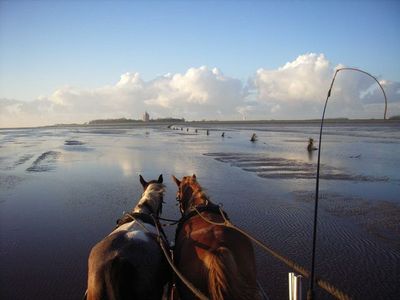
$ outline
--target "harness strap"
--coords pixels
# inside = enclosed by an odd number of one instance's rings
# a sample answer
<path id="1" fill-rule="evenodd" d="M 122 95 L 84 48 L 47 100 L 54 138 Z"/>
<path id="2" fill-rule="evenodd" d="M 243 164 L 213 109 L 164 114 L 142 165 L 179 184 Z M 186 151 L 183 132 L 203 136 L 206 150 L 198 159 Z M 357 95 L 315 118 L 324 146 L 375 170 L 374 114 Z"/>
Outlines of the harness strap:
<path id="1" fill-rule="evenodd" d="M 146 202 L 142 203 L 137 206 L 140 208 L 145 207 L 149 210 L 151 214 L 155 214 L 157 212 L 154 212 L 152 206 L 150 205 Z"/>
<path id="2" fill-rule="evenodd" d="M 166 221 L 167 222 L 171 222 L 168 224 L 162 224 L 162 226 L 171 225 L 175 225 L 180 222 L 180 219 L 171 219 L 167 218 L 157 217 L 158 220 Z"/>
<path id="3" fill-rule="evenodd" d="M 178 225 L 176 229 L 176 238 L 183 226 L 183 224 L 191 218 L 198 215 L 201 217 L 200 213 L 205 212 L 209 212 L 217 214 L 222 216 L 224 219 L 229 221 L 229 218 L 226 212 L 223 211 L 219 205 L 216 205 L 212 203 L 208 202 L 209 203 L 205 205 L 201 205 L 193 207 L 186 213 L 182 216 L 178 223 Z"/>
<path id="4" fill-rule="evenodd" d="M 211 300 L 206 296 L 199 290 L 189 281 L 188 281 L 178 269 L 175 265 L 170 256 L 165 246 L 165 240 L 161 239 L 160 230 L 163 234 L 163 231 L 159 223 L 155 222 L 156 224 L 156 228 L 158 232 L 158 241 L 161 248 L 167 261 L 174 272 L 179 278 L 186 286 L 186 287 L 190 289 L 192 293 L 194 293 L 199 299 L 204 300 Z"/>
<path id="5" fill-rule="evenodd" d="M 127 213 L 121 218 L 117 220 L 117 224 L 116 229 L 124 224 L 125 224 L 137 219 L 145 223 L 155 226 L 154 219 L 148 214 L 141 213 L 137 212 L 133 213 Z"/>

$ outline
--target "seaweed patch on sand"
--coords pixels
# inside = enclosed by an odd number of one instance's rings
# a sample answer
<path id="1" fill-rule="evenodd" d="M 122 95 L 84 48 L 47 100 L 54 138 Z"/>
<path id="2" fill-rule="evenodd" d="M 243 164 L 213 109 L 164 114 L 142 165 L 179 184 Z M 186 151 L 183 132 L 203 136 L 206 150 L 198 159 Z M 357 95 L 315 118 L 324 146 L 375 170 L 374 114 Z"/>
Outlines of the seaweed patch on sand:
<path id="1" fill-rule="evenodd" d="M 61 153 L 56 151 L 48 151 L 43 153 L 34 161 L 30 167 L 26 169 L 26 171 L 31 172 L 45 172 L 50 171 L 55 169 L 55 164 L 58 158 L 60 157 Z"/>
<path id="2" fill-rule="evenodd" d="M 265 155 L 246 153 L 205 153 L 204 155 L 213 157 L 216 160 L 221 162 L 228 163 L 232 166 L 238 167 L 245 171 L 254 173 L 261 178 L 276 179 L 315 179 L 316 175 L 316 164 L 302 161 L 277 157 L 269 157 Z M 344 170 L 341 170 L 328 165 L 320 165 L 323 171 L 320 175 L 320 178 L 326 180 L 342 180 L 360 182 L 367 182 L 388 181 L 389 177 L 374 177 L 348 173 Z"/>

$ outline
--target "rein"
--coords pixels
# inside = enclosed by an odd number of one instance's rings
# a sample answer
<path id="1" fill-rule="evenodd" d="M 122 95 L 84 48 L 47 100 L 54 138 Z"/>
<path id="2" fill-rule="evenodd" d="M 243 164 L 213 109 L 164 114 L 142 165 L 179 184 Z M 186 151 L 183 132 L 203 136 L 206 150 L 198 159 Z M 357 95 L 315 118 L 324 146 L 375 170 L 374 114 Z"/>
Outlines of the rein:
<path id="1" fill-rule="evenodd" d="M 167 260 L 167 261 L 175 273 L 180 279 L 199 299 L 204 300 L 208 300 L 210 299 L 206 296 L 199 290 L 189 281 L 188 281 L 178 269 L 175 265 L 168 252 L 165 245 L 165 240 L 161 239 L 160 236 L 160 231 L 163 232 L 161 227 L 160 226 L 159 222 L 155 222 L 156 224 L 157 234 L 158 232 L 157 239 L 159 244 Z M 153 214 L 152 216 L 151 214 L 152 218 L 154 218 Z"/>
<path id="2" fill-rule="evenodd" d="M 154 214 L 149 214 L 151 215 L 140 213 L 128 213 L 123 216 L 125 217 L 129 217 L 133 220 L 137 222 L 146 232 L 150 233 L 150 231 L 143 225 L 141 221 L 154 225 L 157 231 L 156 240 L 160 246 L 167 261 L 176 274 L 181 280 L 199 299 L 204 300 L 211 300 L 203 294 L 203 293 L 193 286 L 191 282 L 189 281 L 182 275 L 174 264 L 166 247 L 169 249 L 167 237 L 158 220 L 162 218 L 158 217 L 155 217 Z M 86 295 L 85 293 L 84 299 L 86 299 Z M 120 226 L 125 223 L 123 223 L 118 226 Z"/>
<path id="3" fill-rule="evenodd" d="M 180 221 L 180 219 L 176 220 L 178 219 L 171 219 L 159 217 L 157 217 L 157 220 L 163 220 L 161 221 L 171 222 L 168 224 L 160 224 L 163 226 L 170 226 L 178 224 Z"/>

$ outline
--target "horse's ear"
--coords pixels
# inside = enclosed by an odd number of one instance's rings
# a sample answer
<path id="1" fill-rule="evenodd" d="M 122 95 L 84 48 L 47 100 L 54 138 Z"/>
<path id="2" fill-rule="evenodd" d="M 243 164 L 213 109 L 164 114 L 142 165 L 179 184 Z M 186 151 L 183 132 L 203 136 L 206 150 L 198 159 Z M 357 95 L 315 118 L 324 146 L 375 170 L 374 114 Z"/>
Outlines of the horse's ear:
<path id="1" fill-rule="evenodd" d="M 192 176 L 193 179 L 196 179 L 196 175 L 194 173 Z"/>
<path id="2" fill-rule="evenodd" d="M 140 182 L 144 189 L 148 184 L 141 175 L 139 175 L 140 179 Z"/>
<path id="3" fill-rule="evenodd" d="M 181 182 L 181 181 L 177 179 L 173 174 L 172 177 L 172 178 L 174 182 L 175 182 L 178 187 L 180 186 Z"/>
<path id="4" fill-rule="evenodd" d="M 163 181 L 163 177 L 161 173 L 160 175 L 157 182 L 160 183 L 164 182 Z"/>

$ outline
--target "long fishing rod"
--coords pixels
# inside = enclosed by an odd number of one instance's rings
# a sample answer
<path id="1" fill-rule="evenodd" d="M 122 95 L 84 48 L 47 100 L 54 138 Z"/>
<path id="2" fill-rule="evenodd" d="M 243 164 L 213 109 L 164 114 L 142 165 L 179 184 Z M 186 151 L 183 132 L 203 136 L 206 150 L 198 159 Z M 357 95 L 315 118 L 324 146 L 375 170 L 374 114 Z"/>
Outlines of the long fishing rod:
<path id="1" fill-rule="evenodd" d="M 316 184 L 315 201 L 314 212 L 313 235 L 312 252 L 311 267 L 310 284 L 309 289 L 307 293 L 307 300 L 312 300 L 314 297 L 314 285 L 315 271 L 314 273 L 315 265 L 316 237 L 317 233 L 317 218 L 318 212 L 319 190 L 320 166 L 320 159 L 322 142 L 322 136 L 325 114 L 328 102 L 332 92 L 332 88 L 336 78 L 337 74 L 341 71 L 356 71 L 367 75 L 375 80 L 379 86 L 383 93 L 385 102 L 384 115 L 384 120 L 386 120 L 387 108 L 387 99 L 386 94 L 382 86 L 376 78 L 370 74 L 362 70 L 355 68 L 338 68 L 335 72 L 326 98 L 321 121 L 319 136 L 319 145 L 318 150 L 317 169 Z"/>

